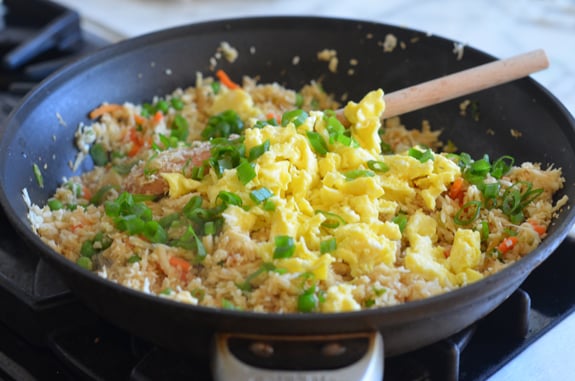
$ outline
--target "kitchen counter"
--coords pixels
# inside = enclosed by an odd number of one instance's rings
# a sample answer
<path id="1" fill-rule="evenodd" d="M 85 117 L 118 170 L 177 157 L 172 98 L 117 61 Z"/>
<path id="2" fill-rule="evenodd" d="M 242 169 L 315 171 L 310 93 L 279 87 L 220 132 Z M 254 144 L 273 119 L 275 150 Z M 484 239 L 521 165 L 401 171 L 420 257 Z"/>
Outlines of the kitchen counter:
<path id="1" fill-rule="evenodd" d="M 575 10 L 575 0 L 522 0 L 508 1 L 478 0 L 468 1 L 446 0 L 394 0 L 334 1 L 328 2 L 317 0 L 84 0 L 58 0 L 58 2 L 79 11 L 83 18 L 83 24 L 86 29 L 116 41 L 166 28 L 194 22 L 233 17 L 275 15 L 316 15 L 369 20 L 413 28 L 451 39 L 474 47 L 501 58 L 540 48 L 545 49 L 550 61 L 550 68 L 531 76 L 558 98 L 571 113 L 575 115 Z M 490 381 L 509 380 L 559 380 L 570 379 L 575 372 L 575 362 L 570 360 L 572 344 L 575 340 L 575 317 L 574 313 L 548 334 L 537 341 L 508 365 L 492 377 Z"/>

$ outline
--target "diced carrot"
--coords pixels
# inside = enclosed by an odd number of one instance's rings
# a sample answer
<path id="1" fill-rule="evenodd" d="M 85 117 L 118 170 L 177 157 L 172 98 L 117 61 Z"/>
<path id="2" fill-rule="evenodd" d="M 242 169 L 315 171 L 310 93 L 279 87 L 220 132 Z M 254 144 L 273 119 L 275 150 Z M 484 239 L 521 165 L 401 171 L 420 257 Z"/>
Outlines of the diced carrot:
<path id="1" fill-rule="evenodd" d="M 131 128 L 129 132 L 129 137 L 132 144 L 130 151 L 128 152 L 128 156 L 131 157 L 135 156 L 140 150 L 143 147 L 144 143 L 143 138 L 140 133 L 137 132 L 135 128 Z"/>
<path id="2" fill-rule="evenodd" d="M 281 118 L 273 113 L 269 112 L 271 113 L 266 114 L 266 120 L 273 119 L 279 124 L 281 124 Z"/>
<path id="3" fill-rule="evenodd" d="M 113 112 L 117 110 L 123 109 L 123 106 L 118 104 L 104 104 L 96 108 L 89 113 L 89 117 L 92 119 L 96 119 L 103 115 L 104 114 Z"/>
<path id="4" fill-rule="evenodd" d="M 157 111 L 154 115 L 153 117 L 153 121 L 154 125 L 157 125 L 163 118 L 163 113 L 161 111 Z"/>
<path id="5" fill-rule="evenodd" d="M 228 88 L 233 90 L 234 89 L 240 88 L 240 86 L 236 83 L 231 80 L 227 74 L 227 73 L 220 69 L 216 71 L 216 75 L 222 84 Z"/>
<path id="6" fill-rule="evenodd" d="M 89 188 L 85 186 L 83 186 L 82 191 L 82 195 L 84 199 L 90 200 L 92 198 L 92 194 Z"/>
<path id="7" fill-rule="evenodd" d="M 169 260 L 170 265 L 171 265 L 179 269 L 184 272 L 188 272 L 191 268 L 191 264 L 183 258 L 175 256 L 171 256 Z"/>
<path id="8" fill-rule="evenodd" d="M 510 236 L 503 239 L 503 241 L 499 244 L 497 248 L 503 254 L 507 253 L 509 251 L 517 244 L 518 240 L 518 238 L 514 236 Z"/>
<path id="9" fill-rule="evenodd" d="M 134 115 L 134 119 L 136 123 L 136 124 L 140 125 L 144 125 L 144 124 L 146 121 L 146 119 L 140 115 L 136 114 Z"/>
<path id="10" fill-rule="evenodd" d="M 538 236 L 543 236 L 546 232 L 546 227 L 537 223 L 537 222 L 533 220 L 529 220 L 528 222 L 530 223 L 534 230 L 536 232 L 540 235 Z"/>
<path id="11" fill-rule="evenodd" d="M 460 199 L 463 195 L 463 186 L 464 182 L 462 177 L 457 177 L 451 185 L 448 191 L 448 193 L 449 197 L 455 200 L 456 199 Z"/>

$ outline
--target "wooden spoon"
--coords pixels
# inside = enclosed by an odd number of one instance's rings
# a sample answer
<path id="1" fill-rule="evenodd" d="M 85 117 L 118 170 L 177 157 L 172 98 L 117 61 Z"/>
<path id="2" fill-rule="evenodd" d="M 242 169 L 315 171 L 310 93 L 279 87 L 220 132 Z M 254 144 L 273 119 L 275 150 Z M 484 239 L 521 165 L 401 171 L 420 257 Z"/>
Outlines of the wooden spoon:
<path id="1" fill-rule="evenodd" d="M 383 117 L 388 118 L 426 107 L 432 105 L 437 104 L 521 78 L 548 67 L 549 63 L 545 53 L 541 48 L 533 51 L 514 56 L 506 59 L 495 61 L 419 84 L 384 95 L 386 105 Z M 339 120 L 345 124 L 349 124 L 343 113 L 343 108 L 335 111 Z"/>

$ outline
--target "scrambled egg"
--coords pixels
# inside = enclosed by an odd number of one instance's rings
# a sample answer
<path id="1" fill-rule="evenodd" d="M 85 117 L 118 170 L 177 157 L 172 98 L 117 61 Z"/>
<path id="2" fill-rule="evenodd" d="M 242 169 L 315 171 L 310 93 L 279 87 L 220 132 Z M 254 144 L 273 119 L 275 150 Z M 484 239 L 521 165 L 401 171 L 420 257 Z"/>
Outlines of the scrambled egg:
<path id="1" fill-rule="evenodd" d="M 427 280 L 436 280 L 443 285 L 461 285 L 481 278 L 481 274 L 474 269 L 481 263 L 479 232 L 463 229 L 457 230 L 451 249 L 438 246 L 438 222 L 426 213 L 436 208 L 436 199 L 461 174 L 458 166 L 443 155 L 433 153 L 431 159 L 422 162 L 406 153 L 381 155 L 380 120 L 385 107 L 382 90 L 369 92 L 359 103 L 350 102 L 343 111 L 349 123 L 352 141 L 358 144 L 345 145 L 331 139 L 324 112 L 312 111 L 304 123 L 296 127 L 293 122 L 284 127 L 247 128 L 245 134 L 246 152 L 269 141 L 271 147 L 255 161 L 256 177 L 244 185 L 238 179 L 235 168 L 227 171 L 219 178 L 211 173 L 202 183 L 174 173 L 162 175 L 169 185 L 171 198 L 190 192 L 205 193 L 213 206 L 220 191 L 233 192 L 242 198 L 244 207 L 229 207 L 224 214 L 228 228 L 250 238 L 257 233 L 270 238 L 256 243 L 257 253 L 264 262 L 271 262 L 290 273 L 311 273 L 317 281 L 334 279 L 333 264 L 337 262 L 347 265 L 352 279 L 369 273 L 377 266 L 395 266 L 403 254 L 405 267 Z M 327 290 L 320 310 L 328 312 L 356 310 L 362 308 L 353 295 L 354 284 L 350 283 L 332 285 Z M 214 113 L 234 108 L 244 120 L 258 114 L 249 95 L 241 89 L 223 93 L 211 106 Z M 278 236 L 293 236 L 296 247 L 290 258 L 273 258 L 273 239 Z M 270 199 L 276 206 L 271 212 L 250 200 L 250 192 L 263 186 L 274 194 Z M 307 132 L 317 132 L 327 144 L 328 152 L 322 155 L 316 153 Z M 416 205 L 416 211 L 410 215 L 404 232 L 391 220 L 402 211 L 413 210 Z M 321 250 L 321 243 L 333 238 L 337 244 L 327 252 Z M 385 166 L 386 170 L 376 171 L 370 168 L 369 162 Z M 350 171 L 356 171 L 359 176 L 349 176 Z M 402 250 L 402 239 L 409 244 Z"/>

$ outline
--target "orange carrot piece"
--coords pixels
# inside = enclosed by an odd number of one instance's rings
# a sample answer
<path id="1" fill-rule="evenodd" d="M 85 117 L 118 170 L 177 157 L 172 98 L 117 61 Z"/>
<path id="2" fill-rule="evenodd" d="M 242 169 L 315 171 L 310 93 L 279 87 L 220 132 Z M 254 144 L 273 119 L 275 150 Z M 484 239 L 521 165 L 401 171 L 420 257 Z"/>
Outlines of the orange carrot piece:
<path id="1" fill-rule="evenodd" d="M 154 125 L 157 125 L 163 118 L 163 113 L 161 111 L 157 111 L 154 115 L 153 117 L 153 121 Z"/>
<path id="2" fill-rule="evenodd" d="M 507 253 L 509 251 L 517 244 L 518 240 L 518 238 L 514 236 L 509 236 L 511 237 L 506 237 L 497 247 L 499 251 L 503 254 Z"/>
<path id="3" fill-rule="evenodd" d="M 113 112 L 118 110 L 123 109 L 123 106 L 118 104 L 104 104 L 100 106 L 91 111 L 89 114 L 90 119 L 96 119 L 103 115 L 104 114 Z"/>
<path id="4" fill-rule="evenodd" d="M 234 89 L 240 88 L 240 86 L 236 83 L 231 80 L 227 74 L 227 73 L 220 69 L 216 71 L 216 75 L 222 84 L 226 86 L 228 88 L 233 90 Z"/>
<path id="5" fill-rule="evenodd" d="M 450 198 L 455 199 L 453 200 L 458 199 L 462 196 L 463 192 L 463 186 L 464 182 L 462 177 L 457 177 L 451 185 L 448 191 L 448 194 Z"/>
<path id="6" fill-rule="evenodd" d="M 82 191 L 82 195 L 84 199 L 90 200 L 92 198 L 92 194 L 89 188 L 85 186 L 83 186 Z"/>
<path id="7" fill-rule="evenodd" d="M 266 114 L 266 120 L 274 119 L 278 124 L 281 124 L 281 117 L 278 116 L 273 113 L 269 112 L 271 113 Z"/>
<path id="8" fill-rule="evenodd" d="M 146 119 L 140 115 L 136 114 L 134 115 L 134 119 L 137 125 L 143 125 L 146 121 Z"/>
<path id="9" fill-rule="evenodd" d="M 131 128 L 129 132 L 129 138 L 132 144 L 130 151 L 128 152 L 128 156 L 131 157 L 135 156 L 140 150 L 143 147 L 144 143 L 142 136 L 137 132 L 135 128 Z"/>
<path id="10" fill-rule="evenodd" d="M 537 223 L 536 221 L 531 220 L 527 221 L 530 223 L 534 230 L 536 232 L 540 235 L 538 236 L 543 236 L 546 232 L 546 227 Z"/>
<path id="11" fill-rule="evenodd" d="M 175 256 L 171 256 L 169 260 L 170 265 L 171 265 L 179 269 L 184 272 L 188 272 L 191 268 L 191 264 L 183 258 Z"/>

